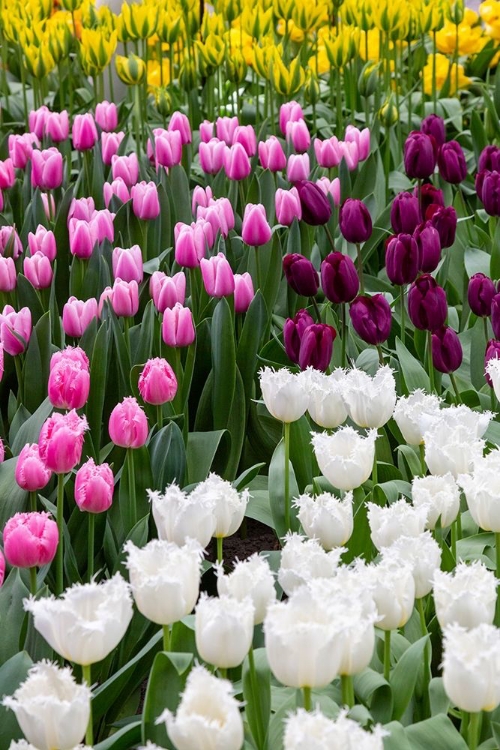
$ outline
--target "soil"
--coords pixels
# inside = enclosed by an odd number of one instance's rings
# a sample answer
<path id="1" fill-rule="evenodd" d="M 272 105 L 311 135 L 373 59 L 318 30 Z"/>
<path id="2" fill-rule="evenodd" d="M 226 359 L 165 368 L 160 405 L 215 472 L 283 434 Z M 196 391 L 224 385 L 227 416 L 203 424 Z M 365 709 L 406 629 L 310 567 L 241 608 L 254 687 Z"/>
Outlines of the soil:
<path id="1" fill-rule="evenodd" d="M 253 554 L 263 551 L 280 550 L 279 542 L 274 531 L 267 526 L 253 519 L 247 518 L 242 526 L 237 533 L 230 537 L 224 539 L 223 548 L 224 567 L 230 571 L 233 567 L 234 563 L 238 560 L 245 560 Z M 206 559 L 212 562 L 216 562 L 216 540 L 213 539 L 207 551 Z"/>

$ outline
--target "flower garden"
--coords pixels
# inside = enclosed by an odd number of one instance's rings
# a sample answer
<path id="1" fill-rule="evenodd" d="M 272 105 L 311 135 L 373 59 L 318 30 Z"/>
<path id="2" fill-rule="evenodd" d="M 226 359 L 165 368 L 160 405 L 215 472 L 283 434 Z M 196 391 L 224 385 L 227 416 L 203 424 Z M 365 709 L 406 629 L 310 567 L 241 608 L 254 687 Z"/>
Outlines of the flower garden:
<path id="1" fill-rule="evenodd" d="M 190 0 L 110 6 L 79 0 L 2 0 L 0 18 L 0 750 L 334 750 L 493 750 L 500 746 L 500 72 L 500 1 L 485 0 L 477 12 L 446 0 L 314 0 L 218 0 L 212 6 Z"/>

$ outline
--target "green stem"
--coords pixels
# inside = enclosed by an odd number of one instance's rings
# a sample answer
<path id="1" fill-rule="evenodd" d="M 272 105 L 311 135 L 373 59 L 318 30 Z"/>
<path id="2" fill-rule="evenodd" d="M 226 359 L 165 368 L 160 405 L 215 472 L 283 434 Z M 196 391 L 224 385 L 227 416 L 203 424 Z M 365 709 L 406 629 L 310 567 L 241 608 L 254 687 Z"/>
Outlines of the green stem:
<path id="1" fill-rule="evenodd" d="M 450 372 L 449 375 L 450 380 L 455 393 L 456 399 L 456 403 L 461 405 L 462 401 L 459 390 L 458 388 L 455 376 L 453 372 Z"/>
<path id="2" fill-rule="evenodd" d="M 430 712 L 428 687 L 430 680 L 430 656 L 431 658 L 430 643 L 428 639 L 424 648 L 423 696 L 423 705 L 424 717 L 427 718 Z M 417 600 L 417 607 L 419 614 L 422 637 L 428 635 L 428 631 L 426 622 L 423 601 L 422 597 Z"/>
<path id="3" fill-rule="evenodd" d="M 427 331 L 427 356 L 429 376 L 430 388 L 430 392 L 431 394 L 435 392 L 435 388 L 434 369 L 432 358 L 432 335 L 431 331 Z"/>
<path id="4" fill-rule="evenodd" d="M 129 332 L 130 330 L 130 321 L 131 319 L 127 316 L 123 318 L 124 322 L 124 335 L 126 348 L 129 356 L 131 362 L 130 334 Z"/>
<path id="5" fill-rule="evenodd" d="M 376 347 L 377 349 L 379 361 L 380 366 L 383 367 L 384 365 L 384 357 L 381 345 L 379 343 Z"/>
<path id="6" fill-rule="evenodd" d="M 95 517 L 93 513 L 88 513 L 88 556 L 87 577 L 89 582 L 91 582 L 94 572 L 94 549 L 95 527 Z"/>
<path id="7" fill-rule="evenodd" d="M 256 710 L 257 715 L 256 734 L 255 740 L 259 750 L 263 750 L 265 743 L 265 737 L 266 733 L 259 704 L 259 689 L 257 675 L 254 658 L 253 647 L 251 645 L 248 654 L 252 702 Z"/>
<path id="8" fill-rule="evenodd" d="M 288 532 L 290 529 L 290 476 L 289 467 L 290 445 L 290 422 L 284 422 L 284 440 L 285 458 L 284 491 L 284 513 L 285 527 Z"/>
<path id="9" fill-rule="evenodd" d="M 160 431 L 162 427 L 163 423 L 163 406 L 160 404 L 161 405 L 157 405 L 157 430 Z"/>
<path id="10" fill-rule="evenodd" d="M 30 499 L 30 508 L 31 512 L 36 512 L 37 508 L 37 492 L 35 491 L 30 491 L 29 495 Z"/>
<path id="11" fill-rule="evenodd" d="M 360 294 L 363 295 L 364 293 L 363 268 L 361 252 L 361 247 L 360 243 L 356 243 L 357 258 L 358 272 L 360 284 Z"/>
<path id="12" fill-rule="evenodd" d="M 312 304 L 315 311 L 316 316 L 318 323 L 322 324 L 321 323 L 321 315 L 319 307 L 315 297 L 310 297 L 310 300 Z"/>
<path id="13" fill-rule="evenodd" d="M 351 708 L 354 706 L 354 695 L 353 680 L 351 675 L 341 675 L 341 683 L 342 701 L 342 705 Z"/>
<path id="14" fill-rule="evenodd" d="M 455 520 L 452 524 L 451 529 L 451 549 L 452 555 L 456 563 L 457 559 L 456 547 L 457 545 L 457 524 Z"/>
<path id="15" fill-rule="evenodd" d="M 303 687 L 303 697 L 304 707 L 306 711 L 311 711 L 312 706 L 311 693 L 311 688 L 309 687 Z"/>
<path id="16" fill-rule="evenodd" d="M 216 537 L 217 543 L 217 561 L 218 563 L 222 563 L 223 559 L 223 537 Z"/>
<path id="17" fill-rule="evenodd" d="M 63 559 L 63 527 L 64 505 L 64 474 L 57 474 L 57 522 L 59 538 L 56 556 L 56 594 L 59 595 L 63 593 L 63 572 L 64 568 Z"/>
<path id="18" fill-rule="evenodd" d="M 135 473 L 133 449 L 128 447 L 126 459 L 128 466 L 129 490 L 131 527 L 132 528 L 134 527 L 137 521 L 136 493 L 135 480 Z"/>
<path id="19" fill-rule="evenodd" d="M 257 285 L 257 290 L 262 289 L 262 280 L 261 273 L 260 260 L 259 251 L 257 246 L 255 246 L 255 257 L 256 263 Z"/>
<path id="20" fill-rule="evenodd" d="M 468 742 L 469 750 L 476 750 L 478 743 L 478 737 L 479 723 L 481 715 L 481 712 L 471 712 L 470 715 L 468 730 Z"/>
<path id="21" fill-rule="evenodd" d="M 87 745 L 92 746 L 94 741 L 93 734 L 92 704 L 92 700 L 90 703 L 90 712 L 89 719 L 86 732 L 85 741 Z M 92 683 L 91 676 L 91 665 L 82 665 L 82 672 L 83 678 L 89 688 L 90 688 Z"/>
<path id="22" fill-rule="evenodd" d="M 170 651 L 171 640 L 170 635 L 170 630 L 169 625 L 163 625 L 163 650 L 167 652 Z"/>
<path id="23" fill-rule="evenodd" d="M 496 576 L 500 581 L 500 532 L 496 532 L 495 535 L 496 558 Z"/>
<path id="24" fill-rule="evenodd" d="M 329 228 L 327 224 L 324 224 L 324 228 L 332 250 L 332 252 L 335 252 L 335 246 L 333 237 Z"/>
<path id="25" fill-rule="evenodd" d="M 384 633 L 384 677 L 387 682 L 389 682 L 390 674 L 390 670 L 391 658 L 390 660 L 391 652 L 391 631 L 387 629 Z"/>
<path id="26" fill-rule="evenodd" d="M 405 305 L 404 292 L 404 288 L 405 287 L 401 286 L 400 301 L 400 327 L 401 341 L 404 346 L 405 343 Z"/>
<path id="27" fill-rule="evenodd" d="M 425 459 L 425 446 L 423 442 L 419 444 L 419 448 L 420 460 L 422 476 L 426 476 L 427 470 Z"/>
<path id="28" fill-rule="evenodd" d="M 346 306 L 344 302 L 341 305 L 341 367 L 344 368 L 346 367 L 346 356 L 347 336 L 346 313 Z"/>
<path id="29" fill-rule="evenodd" d="M 218 670 L 219 674 L 222 679 L 227 679 L 227 668 L 221 667 L 219 667 Z"/>
<path id="30" fill-rule="evenodd" d="M 17 402 L 19 406 L 23 401 L 23 384 L 22 369 L 21 365 L 20 356 L 18 355 L 13 358 L 15 363 L 16 375 L 18 383 L 17 396 Z"/>
<path id="31" fill-rule="evenodd" d="M 29 567 L 30 581 L 30 592 L 32 596 L 35 596 L 37 592 L 37 572 L 36 567 L 31 567 L 30 569 Z"/>

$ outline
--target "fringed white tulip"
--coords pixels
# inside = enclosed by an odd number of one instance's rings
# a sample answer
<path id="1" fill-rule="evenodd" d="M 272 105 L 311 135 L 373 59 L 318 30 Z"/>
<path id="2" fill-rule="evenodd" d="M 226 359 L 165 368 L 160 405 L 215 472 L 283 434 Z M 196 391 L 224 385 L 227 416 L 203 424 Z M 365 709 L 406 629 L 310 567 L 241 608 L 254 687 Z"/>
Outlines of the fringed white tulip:
<path id="1" fill-rule="evenodd" d="M 289 596 L 300 587 L 316 578 L 330 578 L 334 575 L 345 548 L 337 548 L 327 552 L 323 548 L 317 539 L 309 539 L 294 533 L 287 536 L 281 554 L 280 568 L 278 572 L 278 582 L 285 593 Z"/>
<path id="2" fill-rule="evenodd" d="M 438 420 L 424 433 L 425 455 L 425 461 L 431 474 L 444 476 L 450 472 L 455 479 L 461 474 L 468 474 L 472 469 L 475 461 L 482 457 L 485 443 L 482 439 L 475 437 L 473 431 L 464 424 L 451 427 L 445 420 Z"/>
<path id="3" fill-rule="evenodd" d="M 394 375 L 390 367 L 386 365 L 379 368 L 373 378 L 362 370 L 354 369 L 348 371 L 343 386 L 343 398 L 350 417 L 360 428 L 378 428 L 384 425 L 392 416 L 396 402 L 396 391 Z"/>
<path id="4" fill-rule="evenodd" d="M 197 540 L 203 549 L 207 547 L 214 533 L 216 522 L 212 503 L 206 498 L 185 493 L 175 484 L 170 484 L 163 493 L 147 490 L 152 506 L 153 517 L 158 531 L 159 538 L 183 546 L 188 538 Z"/>
<path id="5" fill-rule="evenodd" d="M 222 669 L 238 666 L 242 663 L 252 644 L 254 625 L 254 607 L 250 596 L 240 601 L 230 596 L 210 597 L 203 593 L 196 606 L 195 615 L 195 636 L 197 650 L 203 660 Z"/>
<path id="6" fill-rule="evenodd" d="M 326 492 L 314 497 L 305 493 L 296 499 L 294 505 L 299 509 L 298 518 L 308 537 L 317 539 L 326 551 L 341 546 L 347 542 L 353 533 L 353 497 L 352 492 L 347 492 L 343 499 L 339 499 L 332 494 Z"/>
<path id="7" fill-rule="evenodd" d="M 424 416 L 439 416 L 440 408 L 440 400 L 437 396 L 428 394 L 421 389 L 417 389 L 408 396 L 398 398 L 394 411 L 393 416 L 401 432 L 406 443 L 410 445 L 420 445 L 423 441 L 423 435 L 424 427 L 423 420 Z"/>
<path id="8" fill-rule="evenodd" d="M 426 509 L 427 515 L 426 528 L 434 530 L 439 519 L 442 528 L 447 528 L 456 520 L 460 507 L 460 490 L 451 473 L 440 476 L 429 475 L 424 477 L 415 477 L 412 482 L 412 502 L 415 507 Z"/>
<path id="9" fill-rule="evenodd" d="M 332 750 L 336 749 L 349 750 L 383 750 L 383 738 L 389 734 L 379 725 L 373 726 L 370 731 L 365 730 L 356 722 L 348 718 L 345 711 L 341 711 L 335 720 L 325 717 L 318 708 L 312 712 L 299 709 L 286 719 L 285 730 L 283 741 L 284 750 L 302 750 L 306 749 L 323 750 Z"/>
<path id="10" fill-rule="evenodd" d="M 250 598 L 254 606 L 254 624 L 259 624 L 263 622 L 268 606 L 276 600 L 276 592 L 274 576 L 266 559 L 256 553 L 244 561 L 237 561 L 231 574 L 225 574 L 222 566 L 217 566 L 217 588 L 220 596 L 227 595 L 239 601 Z"/>
<path id="11" fill-rule="evenodd" d="M 290 423 L 300 419 L 308 408 L 309 400 L 309 394 L 305 386 L 306 382 L 303 373 L 292 373 L 287 368 L 282 368 L 276 371 L 267 367 L 260 371 L 260 385 L 263 399 L 267 409 L 274 418 L 285 423 Z"/>
<path id="12" fill-rule="evenodd" d="M 439 568 L 442 554 L 441 549 L 429 531 L 413 536 L 399 536 L 390 546 L 381 548 L 382 559 L 391 559 L 411 566 L 415 585 L 415 598 L 420 599 L 425 596 L 432 590 L 434 575 Z"/>
<path id="13" fill-rule="evenodd" d="M 425 508 L 416 508 L 403 499 L 401 499 L 391 505 L 383 507 L 373 503 L 367 503 L 368 513 L 368 520 L 370 528 L 372 542 L 378 550 L 391 545 L 401 536 L 418 536 L 424 532 L 427 515 Z"/>
<path id="14" fill-rule="evenodd" d="M 434 573 L 433 592 L 437 619 L 442 629 L 451 624 L 455 623 L 464 628 L 471 629 L 483 624 L 492 624 L 494 619 L 497 595 L 497 580 L 494 575 L 481 561 L 475 561 L 471 564 L 459 563 L 453 572 L 449 573 L 438 570 Z"/>
<path id="15" fill-rule="evenodd" d="M 345 380 L 345 371 L 339 368 L 335 370 L 329 375 L 312 368 L 307 368 L 305 382 L 307 391 L 309 395 L 308 412 L 315 423 L 324 428 L 329 429 L 335 428 L 342 424 L 347 418 L 347 410 L 343 397 L 343 391 Z"/>
<path id="16" fill-rule="evenodd" d="M 349 426 L 339 429 L 331 435 L 324 433 L 313 433 L 311 439 L 320 470 L 332 486 L 345 491 L 352 490 L 360 486 L 370 477 L 373 467 L 375 455 L 375 442 L 377 435 L 376 430 L 370 430 L 365 437 Z"/>

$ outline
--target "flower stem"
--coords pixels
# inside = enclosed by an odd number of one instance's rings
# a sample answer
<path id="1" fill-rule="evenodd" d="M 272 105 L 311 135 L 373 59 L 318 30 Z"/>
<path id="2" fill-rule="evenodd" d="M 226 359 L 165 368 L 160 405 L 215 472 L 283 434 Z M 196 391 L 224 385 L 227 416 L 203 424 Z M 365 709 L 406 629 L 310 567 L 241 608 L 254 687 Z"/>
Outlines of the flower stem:
<path id="1" fill-rule="evenodd" d="M 341 305 L 341 367 L 344 368 L 346 367 L 346 356 L 347 336 L 346 313 L 346 306 L 344 302 Z"/>
<path id="2" fill-rule="evenodd" d="M 333 237 L 329 228 L 327 224 L 324 224 L 324 228 L 332 250 L 332 252 L 335 252 L 335 246 Z"/>
<path id="3" fill-rule="evenodd" d="M 361 251 L 361 247 L 360 243 L 356 243 L 357 258 L 358 272 L 360 284 L 360 294 L 363 295 L 364 293 L 363 268 L 362 258 Z"/>
<path id="4" fill-rule="evenodd" d="M 93 730 L 92 707 L 92 702 L 90 702 L 90 710 L 89 719 L 87 727 L 85 740 L 87 745 L 93 746 Z M 87 665 L 82 665 L 82 670 L 83 678 L 89 688 L 91 687 L 91 664 Z"/>
<path id="5" fill-rule="evenodd" d="M 15 365 L 17 381 L 18 381 L 17 396 L 17 402 L 19 406 L 23 401 L 23 386 L 22 369 L 20 360 L 19 355 L 13 357 Z"/>
<path id="6" fill-rule="evenodd" d="M 341 675 L 342 705 L 351 708 L 355 705 L 354 697 L 354 693 L 353 680 L 351 675 Z"/>
<path id="7" fill-rule="evenodd" d="M 290 445 L 290 422 L 284 422 L 284 441 L 285 457 L 284 490 L 284 518 L 286 530 L 290 531 L 290 474 L 289 467 Z"/>
<path id="8" fill-rule="evenodd" d="M 384 634 L 384 677 L 387 682 L 389 682 L 390 674 L 390 666 L 391 644 L 391 630 L 386 630 Z"/>
<path id="9" fill-rule="evenodd" d="M 252 645 L 248 653 L 249 669 L 251 686 L 252 702 L 256 710 L 259 705 L 258 701 L 259 695 L 259 689 Z M 259 750 L 263 750 L 265 743 L 265 729 L 263 723 L 260 708 L 257 711 L 257 720 L 255 741 Z"/>
<path id="10" fill-rule="evenodd" d="M 427 470 L 425 459 L 425 446 L 423 442 L 419 444 L 419 449 L 421 468 L 422 476 L 426 476 Z"/>
<path id="11" fill-rule="evenodd" d="M 159 432 L 162 428 L 163 422 L 163 406 L 161 405 L 157 405 L 157 429 Z"/>
<path id="12" fill-rule="evenodd" d="M 500 533 L 496 531 L 495 536 L 496 558 L 496 576 L 500 581 Z"/>
<path id="13" fill-rule="evenodd" d="M 126 458 L 128 466 L 129 492 L 131 527 L 132 529 L 134 527 L 137 521 L 136 494 L 135 481 L 135 472 L 133 450 L 132 448 L 128 448 Z"/>
<path id="14" fill-rule="evenodd" d="M 431 394 L 435 392 L 434 375 L 434 368 L 432 358 L 432 335 L 431 331 L 427 331 L 427 356 L 429 376 L 430 388 L 430 392 Z"/>
<path id="15" fill-rule="evenodd" d="M 64 567 L 63 560 L 63 534 L 64 488 L 64 474 L 57 474 L 57 524 L 59 537 L 56 558 L 56 594 L 59 595 L 63 593 L 63 571 Z"/>
<path id="16" fill-rule="evenodd" d="M 255 259 L 256 263 L 257 285 L 257 290 L 262 289 L 261 273 L 260 260 L 259 251 L 257 246 L 255 246 Z"/>
<path id="17" fill-rule="evenodd" d="M 423 679 L 424 683 L 423 688 L 423 708 L 425 717 L 429 716 L 430 709 L 428 688 L 430 680 L 430 659 L 431 655 L 430 648 L 430 643 L 428 639 L 425 645 L 424 650 L 424 662 Z M 423 601 L 423 597 L 417 599 L 417 608 L 419 613 L 422 636 L 426 636 L 428 632 L 425 616 Z"/>
<path id="18" fill-rule="evenodd" d="M 304 707 L 306 711 L 311 711 L 312 706 L 311 695 L 311 688 L 309 687 L 303 687 L 303 697 Z"/>
<path id="19" fill-rule="evenodd" d="M 404 288 L 405 287 L 401 286 L 400 301 L 400 320 L 401 318 L 400 327 L 401 341 L 404 346 L 405 344 L 405 307 L 404 292 Z"/>
<path id="20" fill-rule="evenodd" d="M 169 650 L 170 652 L 170 632 L 169 625 L 163 625 L 163 650 L 168 652 Z"/>
<path id="21" fill-rule="evenodd" d="M 479 721 L 481 716 L 481 712 L 472 712 L 470 714 L 468 730 L 468 742 L 469 750 L 476 750 L 478 743 L 478 739 Z"/>
<path id="22" fill-rule="evenodd" d="M 30 569 L 29 567 L 30 581 L 30 593 L 34 596 L 36 595 L 37 591 L 37 572 L 36 567 L 31 567 Z"/>
<path id="23" fill-rule="evenodd" d="M 30 509 L 32 512 L 36 512 L 37 508 L 37 492 L 35 491 L 30 491 L 29 495 L 30 501 Z"/>
<path id="24" fill-rule="evenodd" d="M 88 582 L 91 582 L 94 572 L 94 547 L 95 517 L 93 513 L 88 513 L 88 557 L 87 576 Z"/>
<path id="25" fill-rule="evenodd" d="M 456 563 L 457 560 L 457 521 L 453 521 L 451 528 L 451 553 Z"/>
<path id="26" fill-rule="evenodd" d="M 449 375 L 450 380 L 455 393 L 456 399 L 456 403 L 461 405 L 462 401 L 454 373 L 450 372 Z"/>
<path id="27" fill-rule="evenodd" d="M 223 559 L 223 537 L 218 537 L 216 538 L 217 542 L 217 561 L 218 563 L 222 563 Z"/>

